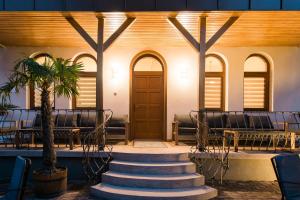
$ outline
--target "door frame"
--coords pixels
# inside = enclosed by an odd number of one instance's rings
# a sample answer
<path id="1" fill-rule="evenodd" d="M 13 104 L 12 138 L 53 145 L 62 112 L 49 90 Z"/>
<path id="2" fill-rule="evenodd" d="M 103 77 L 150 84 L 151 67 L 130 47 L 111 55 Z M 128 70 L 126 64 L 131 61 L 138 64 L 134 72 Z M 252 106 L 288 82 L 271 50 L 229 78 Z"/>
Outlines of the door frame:
<path id="1" fill-rule="evenodd" d="M 130 74 L 129 95 L 130 99 L 129 104 L 129 120 L 130 124 L 129 139 L 132 140 L 134 139 L 133 126 L 133 118 L 132 116 L 134 112 L 133 109 L 133 101 L 132 97 L 133 93 L 132 88 L 133 90 L 133 78 L 134 68 L 137 62 L 141 59 L 146 57 L 150 57 L 154 58 L 159 61 L 162 66 L 163 77 L 164 87 L 163 85 L 164 90 L 163 99 L 164 99 L 163 106 L 164 106 L 163 111 L 164 111 L 163 116 L 163 136 L 162 138 L 165 142 L 167 139 L 167 65 L 165 60 L 158 52 L 151 50 L 145 50 L 135 55 L 131 61 L 130 68 Z"/>

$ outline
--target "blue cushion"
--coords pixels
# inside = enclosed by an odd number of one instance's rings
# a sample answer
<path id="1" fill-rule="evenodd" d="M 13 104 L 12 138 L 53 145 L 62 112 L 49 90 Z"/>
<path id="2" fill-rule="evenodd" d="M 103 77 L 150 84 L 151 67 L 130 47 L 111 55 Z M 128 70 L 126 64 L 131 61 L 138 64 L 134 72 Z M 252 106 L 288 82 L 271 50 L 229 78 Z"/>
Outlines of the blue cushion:
<path id="1" fill-rule="evenodd" d="M 298 154 L 295 154 L 291 155 L 281 155 L 277 156 L 274 158 L 278 175 L 280 186 L 283 193 L 287 200 L 288 199 L 300 199 L 300 159 Z"/>
<path id="2" fill-rule="evenodd" d="M 5 195 L 5 199 L 14 199 L 16 200 L 21 199 L 22 191 L 21 191 L 25 183 L 23 182 L 27 181 L 24 179 L 26 178 L 25 174 L 27 169 L 26 168 L 26 163 L 27 161 L 23 158 L 19 156 L 16 159 L 14 167 L 13 172 L 8 190 L 8 193 Z"/>

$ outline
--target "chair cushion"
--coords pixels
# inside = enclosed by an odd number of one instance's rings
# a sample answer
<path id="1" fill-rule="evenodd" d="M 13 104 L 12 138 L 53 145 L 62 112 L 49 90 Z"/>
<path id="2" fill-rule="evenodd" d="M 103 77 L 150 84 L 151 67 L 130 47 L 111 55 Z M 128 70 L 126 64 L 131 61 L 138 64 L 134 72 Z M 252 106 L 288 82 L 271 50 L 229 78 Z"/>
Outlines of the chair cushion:
<path id="1" fill-rule="evenodd" d="M 290 115 L 287 121 L 288 123 L 288 129 L 289 131 L 298 132 L 300 131 L 300 117 L 298 113 L 294 113 Z"/>
<path id="2" fill-rule="evenodd" d="M 42 126 L 41 121 L 42 123 L 42 118 L 40 113 L 37 113 L 35 116 L 35 117 L 33 121 L 33 127 L 36 128 L 40 128 Z M 57 116 L 53 114 L 51 115 L 52 117 L 52 119 L 55 124 L 56 118 Z"/>
<path id="3" fill-rule="evenodd" d="M 60 127 L 76 127 L 77 125 L 77 115 L 73 114 L 58 114 L 55 121 L 55 126 Z"/>
<path id="4" fill-rule="evenodd" d="M 227 117 L 226 128 L 239 129 L 248 129 L 250 128 L 249 121 L 249 116 L 246 114 L 229 114 Z"/>
<path id="5" fill-rule="evenodd" d="M 213 113 L 215 114 L 208 115 L 206 119 L 206 121 L 208 125 L 209 128 L 226 128 L 226 125 L 227 115 L 219 113 L 219 114 L 217 113 Z"/>
<path id="6" fill-rule="evenodd" d="M 196 128 L 191 128 L 187 127 L 189 128 L 184 127 L 183 129 L 183 127 L 179 127 L 178 130 L 178 135 L 195 135 L 196 133 Z"/>
<path id="7" fill-rule="evenodd" d="M 276 168 L 278 175 L 279 180 L 278 180 L 282 188 L 281 188 L 283 193 L 287 200 L 288 199 L 300 199 L 300 159 L 298 154 L 294 154 L 292 155 L 280 155 L 275 157 L 274 159 L 276 164 Z"/>
<path id="8" fill-rule="evenodd" d="M 96 114 L 94 113 L 81 113 L 77 115 L 77 127 L 96 127 Z"/>
<path id="9" fill-rule="evenodd" d="M 108 127 L 106 128 L 107 134 L 112 135 L 125 135 L 125 128 L 123 127 Z"/>
<path id="10" fill-rule="evenodd" d="M 250 124 L 250 128 L 257 129 L 267 129 L 269 130 L 274 129 L 273 123 L 272 122 L 269 116 L 250 116 L 249 118 Z"/>
<path id="11" fill-rule="evenodd" d="M 107 125 L 107 127 L 125 127 L 125 124 L 128 120 L 128 115 L 124 115 L 122 116 L 113 116 L 109 121 Z"/>
<path id="12" fill-rule="evenodd" d="M 175 114 L 174 117 L 174 121 L 178 122 L 178 126 L 181 127 L 195 128 L 196 127 L 196 123 L 195 125 L 196 121 L 194 124 L 193 122 L 189 115 L 179 115 Z"/>

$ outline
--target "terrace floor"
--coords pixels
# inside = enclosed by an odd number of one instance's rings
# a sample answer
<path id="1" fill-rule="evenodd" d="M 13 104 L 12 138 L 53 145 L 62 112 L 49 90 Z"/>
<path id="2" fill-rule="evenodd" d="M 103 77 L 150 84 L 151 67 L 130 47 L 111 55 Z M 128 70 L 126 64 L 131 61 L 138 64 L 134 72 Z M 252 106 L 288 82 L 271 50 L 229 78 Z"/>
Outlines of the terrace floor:
<path id="1" fill-rule="evenodd" d="M 277 200 L 281 199 L 281 194 L 277 182 L 245 182 L 229 181 L 225 181 L 222 185 L 214 184 L 207 184 L 218 189 L 219 195 L 215 200 L 225 199 L 232 200 L 232 199 L 237 200 L 242 200 L 240 199 L 249 200 L 255 199 L 260 200 Z M 97 200 L 90 196 L 88 190 L 89 187 L 84 184 L 76 183 L 70 183 L 68 192 L 61 196 L 52 200 Z M 31 191 L 27 191 L 25 200 L 38 200 L 31 196 Z"/>

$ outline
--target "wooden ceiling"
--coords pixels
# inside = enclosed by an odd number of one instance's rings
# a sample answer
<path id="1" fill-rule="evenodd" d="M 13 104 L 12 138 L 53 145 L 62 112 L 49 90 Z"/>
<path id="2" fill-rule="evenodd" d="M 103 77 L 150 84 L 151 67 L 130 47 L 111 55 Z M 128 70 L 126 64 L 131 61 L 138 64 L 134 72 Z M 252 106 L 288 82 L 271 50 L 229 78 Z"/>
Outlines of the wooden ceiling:
<path id="1" fill-rule="evenodd" d="M 257 12 L 211 12 L 207 13 L 193 12 L 179 12 L 181 13 L 159 12 L 123 13 L 108 13 L 102 14 L 105 18 L 105 38 L 109 37 L 125 19 L 127 15 L 136 17 L 136 21 L 129 27 L 113 45 L 122 46 L 135 46 L 143 48 L 157 46 L 184 46 L 188 44 L 178 31 L 168 22 L 167 18 L 174 15 L 194 37 L 199 41 L 199 16 L 203 15 L 207 15 L 207 40 L 215 33 L 230 16 L 235 15 L 241 16 L 238 20 L 222 37 L 217 43 L 218 46 L 296 46 L 300 45 L 300 12 L 277 11 L 269 12 Z M 91 12 L 77 12 L 71 13 L 49 12 L 0 12 L 0 44 L 7 46 L 47 46 L 88 47 L 86 43 L 64 18 L 64 15 L 71 14 L 94 39 L 96 39 L 97 21 L 96 14 Z"/>

